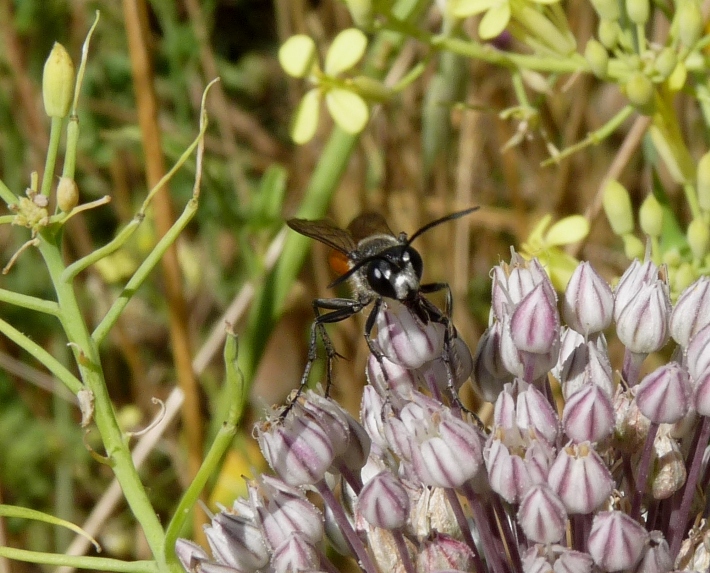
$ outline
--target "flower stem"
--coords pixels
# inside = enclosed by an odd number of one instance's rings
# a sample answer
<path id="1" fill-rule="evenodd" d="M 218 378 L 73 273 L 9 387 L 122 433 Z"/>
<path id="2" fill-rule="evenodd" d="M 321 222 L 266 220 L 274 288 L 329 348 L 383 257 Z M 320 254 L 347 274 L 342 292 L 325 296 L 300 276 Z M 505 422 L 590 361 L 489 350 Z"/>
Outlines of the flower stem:
<path id="1" fill-rule="evenodd" d="M 698 437 L 694 454 L 691 459 L 691 461 L 680 507 L 675 509 L 671 516 L 668 530 L 671 536 L 670 543 L 670 553 L 673 560 L 677 556 L 683 539 L 685 534 L 685 526 L 687 522 L 695 492 L 702 465 L 703 452 L 707 446 L 710 436 L 710 417 L 703 416 L 702 423 L 698 430 Z"/>
<path id="2" fill-rule="evenodd" d="M 486 572 L 487 569 L 480 557 L 480 553 L 475 543 L 470 529 L 469 524 L 458 497 L 455 491 L 448 488 L 444 490 L 447 499 L 456 519 L 463 536 L 464 540 L 471 550 L 473 554 L 474 564 L 474 571 Z M 465 487 L 464 492 L 470 505 L 472 497 L 476 495 Z M 486 521 L 483 518 L 481 522 Z"/>
<path id="3" fill-rule="evenodd" d="M 54 172 L 61 134 L 63 119 L 58 117 L 51 117 L 50 138 L 42 181 L 41 190 L 41 194 L 48 197 L 50 192 L 52 179 Z"/>
<path id="4" fill-rule="evenodd" d="M 649 427 L 644 447 L 638 468 L 638 476 L 636 482 L 636 486 L 630 516 L 637 521 L 640 517 L 641 503 L 648 479 L 655 437 L 659 427 L 658 423 L 652 422 Z"/>
<path id="5" fill-rule="evenodd" d="M 332 512 L 335 520 L 354 554 L 357 558 L 362 569 L 367 573 L 377 573 L 378 571 L 373 562 L 365 546 L 353 528 L 344 511 L 342 506 L 337 499 L 324 480 L 321 480 L 314 485 L 321 496 Z"/>

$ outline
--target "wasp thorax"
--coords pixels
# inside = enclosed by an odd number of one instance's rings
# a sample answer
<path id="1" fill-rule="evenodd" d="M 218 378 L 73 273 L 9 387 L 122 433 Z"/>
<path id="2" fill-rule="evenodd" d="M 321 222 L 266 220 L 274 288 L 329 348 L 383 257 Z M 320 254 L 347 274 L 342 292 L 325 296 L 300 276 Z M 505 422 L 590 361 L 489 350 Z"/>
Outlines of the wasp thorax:
<path id="1" fill-rule="evenodd" d="M 367 265 L 365 275 L 368 286 L 378 295 L 402 301 L 410 299 L 418 295 L 423 266 L 421 256 L 412 248 L 408 246 L 389 249 L 373 260 Z"/>

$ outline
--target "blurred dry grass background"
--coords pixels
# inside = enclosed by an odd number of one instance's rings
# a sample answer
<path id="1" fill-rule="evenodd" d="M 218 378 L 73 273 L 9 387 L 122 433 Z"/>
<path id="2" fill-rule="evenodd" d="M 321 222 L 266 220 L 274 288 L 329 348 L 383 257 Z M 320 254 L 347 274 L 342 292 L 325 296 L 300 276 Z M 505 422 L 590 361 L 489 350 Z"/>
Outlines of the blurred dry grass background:
<path id="1" fill-rule="evenodd" d="M 137 99 L 128 39 L 137 32 L 124 20 L 129 4 L 144 14 L 144 47 L 153 67 L 145 72 L 153 85 L 164 160 L 170 166 L 197 131 L 197 113 L 203 88 L 216 74 L 223 78 L 209 97 L 210 127 L 200 212 L 181 240 L 178 256 L 182 278 L 172 285 L 183 301 L 184 345 L 193 358 L 226 309 L 253 274 L 283 219 L 293 215 L 333 125 L 324 113 L 315 141 L 298 148 L 288 140 L 288 120 L 306 85 L 284 76 L 276 59 L 277 47 L 293 33 L 312 35 L 323 52 L 336 33 L 352 24 L 346 8 L 336 0 L 182 0 L 176 1 L 0 0 L 0 177 L 17 193 L 24 192 L 32 170 L 41 171 L 49 135 L 40 95 L 42 65 L 54 40 L 63 43 L 76 60 L 96 8 L 102 15 L 91 49 L 81 107 L 81 134 L 77 181 L 85 201 L 109 194 L 111 205 L 73 221 L 68 230 L 66 259 L 79 258 L 107 241 L 133 214 L 147 192 L 146 155 L 139 125 L 142 101 Z M 454 294 L 455 324 L 472 349 L 487 321 L 490 266 L 509 258 L 510 246 L 519 246 L 540 217 L 585 213 L 590 216 L 592 234 L 574 250 L 611 280 L 627 263 L 599 208 L 598 192 L 605 177 L 614 172 L 639 204 L 650 188 L 650 173 L 644 164 L 641 133 L 631 120 L 611 137 L 552 167 L 541 168 L 550 141 L 560 150 L 599 128 L 626 103 L 617 89 L 586 76 L 560 77 L 548 94 L 527 87 L 528 98 L 539 110 L 536 124 L 526 126 L 498 117 L 501 111 L 517 104 L 508 71 L 479 62 L 460 61 L 461 82 L 454 101 L 442 101 L 436 111 L 450 127 L 444 148 L 426 174 L 423 168 L 422 109 L 438 64 L 434 57 L 423 75 L 399 97 L 378 108 L 361 139 L 329 207 L 330 218 L 344 225 L 364 209 L 386 214 L 393 230 L 412 232 L 427 221 L 472 204 L 483 206 L 479 213 L 427 233 L 416 245 L 425 259 L 425 280 L 450 282 Z M 26 379 L 43 380 L 41 372 L 17 368 L 37 365 L 5 339 L 0 339 L 3 364 L 0 409 L 0 501 L 45 509 L 52 504 L 57 456 L 67 456 L 74 483 L 71 501 L 76 522 L 90 509 L 105 488 L 110 472 L 91 464 L 73 421 L 68 432 L 55 434 L 56 397 Z M 155 272 L 154 280 L 140 290 L 102 352 L 110 390 L 119 411 L 144 425 L 154 412 L 150 397 L 166 397 L 177 377 L 168 318 L 176 309 L 165 297 L 166 275 Z M 266 403 L 280 402 L 302 376 L 312 298 L 332 296 L 326 249 L 315 245 L 259 366 L 252 420 Z M 80 277 L 79 286 L 90 322 L 120 290 L 122 264 L 129 270 L 155 240 L 155 221 L 149 220 L 139 238 L 107 269 L 94 268 Z M 349 359 L 337 364 L 336 395 L 353 411 L 357 411 L 366 355 L 361 318 L 330 328 L 337 350 Z M 189 477 L 181 434 L 177 430 L 163 440 L 144 471 L 164 515 Z M 288 182 L 279 220 L 255 221 L 250 212 L 262 175 L 275 163 L 285 167 Z M 192 412 L 198 416 L 188 434 L 207 429 L 222 377 L 221 348 L 214 348 L 209 368 L 201 373 Z M 26 252 L 1 286 L 44 297 L 51 294 L 37 254 Z M 66 352 L 56 323 L 1 305 L 1 315 L 56 353 Z M 706 144 L 697 109 L 680 96 L 676 106 L 691 149 L 699 156 Z M 566 10 L 580 46 L 589 38 L 596 18 L 588 1 L 568 0 Z M 13 545 L 44 548 L 43 527 L 5 522 L 4 536 Z M 187 168 L 171 182 L 170 208 L 178 213 L 191 193 L 193 173 Z M 109 553 L 134 554 L 129 521 L 121 515 L 112 519 L 119 540 Z M 404 70 L 427 56 L 426 48 L 412 41 L 405 44 L 392 67 Z M 0 229 L 4 263 L 27 237 L 7 224 Z M 38 435 L 10 460 L 4 446 L 30 427 Z M 422 24 L 435 32 L 442 22 L 434 7 Z M 26 425 L 6 422 L 11 408 L 19 412 Z M 678 190 L 666 176 L 665 188 L 679 205 Z M 520 145 L 501 150 L 508 140 L 522 132 Z M 29 451 L 41 436 L 54 438 Z M 91 434 L 83 439 L 99 448 Z"/>

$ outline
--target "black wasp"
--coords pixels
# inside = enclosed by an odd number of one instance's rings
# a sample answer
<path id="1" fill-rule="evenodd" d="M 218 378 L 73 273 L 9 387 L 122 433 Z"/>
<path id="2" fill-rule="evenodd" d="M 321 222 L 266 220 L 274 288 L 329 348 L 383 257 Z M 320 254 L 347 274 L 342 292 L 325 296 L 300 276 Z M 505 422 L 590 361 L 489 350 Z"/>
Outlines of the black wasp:
<path id="1" fill-rule="evenodd" d="M 426 224 L 409 237 L 403 231 L 396 236 L 379 213 L 364 213 L 355 218 L 345 230 L 326 220 L 289 219 L 286 224 L 298 233 L 322 242 L 333 249 L 329 258 L 330 267 L 340 276 L 329 285 L 330 289 L 348 280 L 353 291 L 353 298 L 319 298 L 312 301 L 315 318 L 312 326 L 308 360 L 296 397 L 306 385 L 312 365 L 316 358 L 316 334 L 320 335 L 327 353 L 327 373 L 326 396 L 331 386 L 331 368 L 333 359 L 338 356 L 323 325 L 341 321 L 359 312 L 374 302 L 365 324 L 365 337 L 372 353 L 380 359 L 382 354 L 373 344 L 371 333 L 385 298 L 393 299 L 405 305 L 425 324 L 433 322 L 446 326 L 448 344 L 455 334 L 450 319 L 452 298 L 449 285 L 444 282 L 421 284 L 423 265 L 421 255 L 410 245 L 415 239 L 435 226 L 464 216 L 476 211 L 478 206 L 450 214 Z M 423 295 L 446 290 L 446 308 L 443 312 Z M 291 409 L 287 406 L 283 416 Z"/>

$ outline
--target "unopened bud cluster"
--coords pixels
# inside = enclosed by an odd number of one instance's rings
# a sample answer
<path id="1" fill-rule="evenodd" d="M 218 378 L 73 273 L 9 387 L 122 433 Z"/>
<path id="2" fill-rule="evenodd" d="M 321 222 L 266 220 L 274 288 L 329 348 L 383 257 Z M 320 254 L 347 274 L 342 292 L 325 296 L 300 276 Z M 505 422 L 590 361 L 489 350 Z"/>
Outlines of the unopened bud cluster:
<path id="1" fill-rule="evenodd" d="M 176 551 L 187 572 L 232 572 L 336 571 L 325 550 L 325 538 L 337 551 L 352 556 L 365 572 L 507 571 L 634 572 L 707 571 L 710 533 L 700 518 L 710 476 L 704 456 L 710 433 L 710 280 L 703 278 L 690 285 L 672 306 L 665 271 L 649 261 L 634 261 L 614 289 L 587 263 L 580 264 L 559 300 L 540 262 L 513 255 L 510 263 L 493 268 L 491 319 L 473 357 L 451 324 L 426 323 L 406 306 L 387 301 L 377 318 L 377 329 L 358 421 L 332 401 L 306 391 L 285 415 L 260 423 L 256 430 L 261 449 L 277 477 L 263 476 L 249 484 L 249 495 L 214 516 L 206 532 L 212 555 L 189 541 L 179 540 Z M 470 378 L 481 398 L 494 404 L 491 427 L 482 428 L 452 395 Z M 623 361 L 613 366 L 606 339 L 613 332 L 625 347 Z M 671 352 L 672 359 L 648 370 L 643 360 L 651 353 Z M 305 492 L 318 492 L 323 510 L 317 509 Z M 562 404 L 558 405 L 555 388 L 561 390 Z"/>

